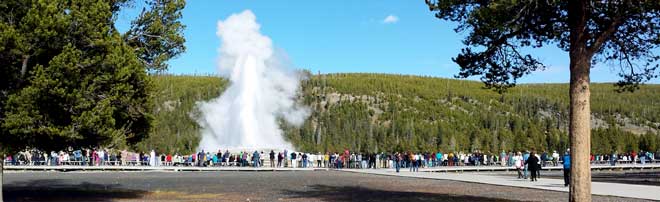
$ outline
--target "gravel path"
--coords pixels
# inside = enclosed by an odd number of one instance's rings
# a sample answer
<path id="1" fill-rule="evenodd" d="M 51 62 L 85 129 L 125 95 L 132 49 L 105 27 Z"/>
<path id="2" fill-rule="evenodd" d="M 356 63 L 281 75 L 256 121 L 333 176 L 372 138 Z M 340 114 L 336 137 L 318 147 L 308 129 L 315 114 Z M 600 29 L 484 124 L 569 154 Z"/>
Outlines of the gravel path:
<path id="1" fill-rule="evenodd" d="M 567 193 L 529 189 L 440 180 L 433 180 L 371 175 L 331 171 L 297 171 L 295 172 L 106 172 L 90 173 L 72 172 L 68 173 L 56 172 L 25 172 L 5 173 L 4 191 L 6 201 L 306 201 L 467 201 L 566 201 Z M 623 198 L 594 196 L 593 201 L 639 201 L 633 199 Z"/>

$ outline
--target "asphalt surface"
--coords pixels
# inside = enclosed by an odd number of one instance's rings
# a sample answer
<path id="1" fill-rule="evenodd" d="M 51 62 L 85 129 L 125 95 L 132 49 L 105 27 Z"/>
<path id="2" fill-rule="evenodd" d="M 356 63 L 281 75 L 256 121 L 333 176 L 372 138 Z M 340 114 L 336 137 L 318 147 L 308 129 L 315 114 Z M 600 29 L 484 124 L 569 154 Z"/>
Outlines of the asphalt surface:
<path id="1" fill-rule="evenodd" d="M 617 183 L 630 184 L 643 185 L 660 186 L 660 171 L 656 170 L 649 170 L 643 171 L 636 170 L 632 171 L 592 171 L 592 182 L 602 182 Z M 559 179 L 563 179 L 563 171 L 541 171 L 541 177 L 544 178 Z M 501 175 L 506 175 L 514 177 L 518 176 L 516 172 L 496 172 L 492 174 Z"/>
<path id="2" fill-rule="evenodd" d="M 4 192 L 6 201 L 306 201 L 467 201 L 566 201 L 568 193 L 558 192 L 442 180 L 434 180 L 372 175 L 334 171 L 294 171 L 290 172 L 17 172 L 5 173 Z M 636 199 L 594 196 L 593 201 L 641 201 Z"/>

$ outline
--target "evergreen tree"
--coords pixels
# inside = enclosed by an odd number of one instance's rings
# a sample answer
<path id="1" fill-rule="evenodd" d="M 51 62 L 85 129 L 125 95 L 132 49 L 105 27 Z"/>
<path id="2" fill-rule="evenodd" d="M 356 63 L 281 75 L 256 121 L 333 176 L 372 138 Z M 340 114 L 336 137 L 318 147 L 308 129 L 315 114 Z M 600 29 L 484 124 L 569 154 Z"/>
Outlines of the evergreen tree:
<path id="1" fill-rule="evenodd" d="M 467 47 L 453 60 L 462 68 L 458 76 L 465 78 L 479 75 L 486 86 L 501 92 L 514 85 L 517 79 L 534 71 L 544 69 L 544 65 L 531 55 L 521 52 L 526 47 L 536 48 L 555 43 L 560 49 L 569 52 L 570 62 L 570 115 L 569 128 L 571 140 L 571 156 L 574 162 L 571 166 L 570 201 L 591 201 L 591 177 L 589 165 L 590 131 L 590 70 L 593 63 L 599 61 L 619 61 L 621 70 L 619 75 L 623 78 L 618 84 L 621 90 L 631 91 L 639 88 L 639 84 L 656 77 L 660 57 L 652 51 L 660 46 L 660 1 L 649 0 L 594 1 L 587 0 L 555 1 L 514 1 L 510 0 L 494 1 L 481 1 L 425 0 L 430 10 L 436 12 L 436 18 L 458 22 L 459 26 L 455 30 L 469 32 L 464 42 Z"/>
<path id="2" fill-rule="evenodd" d="M 157 1 L 149 4 L 151 15 L 143 14 L 140 19 L 162 18 L 168 20 L 144 20 L 133 23 L 133 30 L 148 30 L 143 33 L 167 33 L 168 37 L 149 39 L 149 44 L 169 44 L 164 46 L 141 46 L 131 41 L 134 31 L 122 35 L 114 26 L 114 21 L 121 7 L 131 3 L 126 0 L 80 0 L 76 1 L 62 0 L 39 1 L 35 0 L 2 0 L 0 4 L 0 62 L 3 66 L 0 70 L 0 153 L 4 159 L 4 155 L 28 148 L 40 149 L 44 151 L 64 149 L 70 147 L 98 147 L 121 148 L 138 143 L 148 135 L 152 124 L 151 105 L 152 83 L 146 68 L 153 63 L 162 68 L 159 64 L 179 54 L 182 49 L 181 26 L 178 20 L 185 1 Z M 177 47 L 179 51 L 172 52 L 171 47 Z M 155 56 L 155 60 L 142 61 Z M 145 57 L 144 51 L 151 53 Z"/>

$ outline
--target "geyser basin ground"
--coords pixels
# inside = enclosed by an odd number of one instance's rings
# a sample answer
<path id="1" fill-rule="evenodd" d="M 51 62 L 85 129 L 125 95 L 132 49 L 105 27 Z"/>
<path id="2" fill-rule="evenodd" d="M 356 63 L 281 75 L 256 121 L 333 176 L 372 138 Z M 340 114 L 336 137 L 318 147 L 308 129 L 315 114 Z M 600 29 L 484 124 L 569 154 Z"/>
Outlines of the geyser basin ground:
<path id="1" fill-rule="evenodd" d="M 565 201 L 568 193 L 451 181 L 369 175 L 356 173 L 311 171 L 307 172 L 295 172 L 140 172 L 69 173 L 53 172 L 26 172 L 5 174 L 5 201 L 192 201 L 261 201 L 464 201 L 468 202 L 481 201 Z M 628 198 L 594 196 L 594 201 L 642 201 Z"/>

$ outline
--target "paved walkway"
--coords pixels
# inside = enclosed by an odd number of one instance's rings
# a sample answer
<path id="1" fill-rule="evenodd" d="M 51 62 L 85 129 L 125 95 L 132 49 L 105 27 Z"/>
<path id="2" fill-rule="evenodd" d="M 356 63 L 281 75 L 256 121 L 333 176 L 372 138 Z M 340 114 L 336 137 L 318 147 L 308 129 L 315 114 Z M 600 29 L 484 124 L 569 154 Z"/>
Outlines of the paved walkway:
<path id="1" fill-rule="evenodd" d="M 510 176 L 496 175 L 485 173 L 449 173 L 427 172 L 410 172 L 406 169 L 402 169 L 400 173 L 396 173 L 393 169 L 345 169 L 341 171 L 381 175 L 409 177 L 431 179 L 439 179 L 488 184 L 527 188 L 557 191 L 568 192 L 568 188 L 564 186 L 563 179 L 553 179 L 543 178 L 536 182 L 531 182 L 528 180 L 518 179 Z M 636 185 L 616 183 L 592 182 L 592 194 L 599 195 L 656 200 L 660 200 L 660 186 Z"/>

